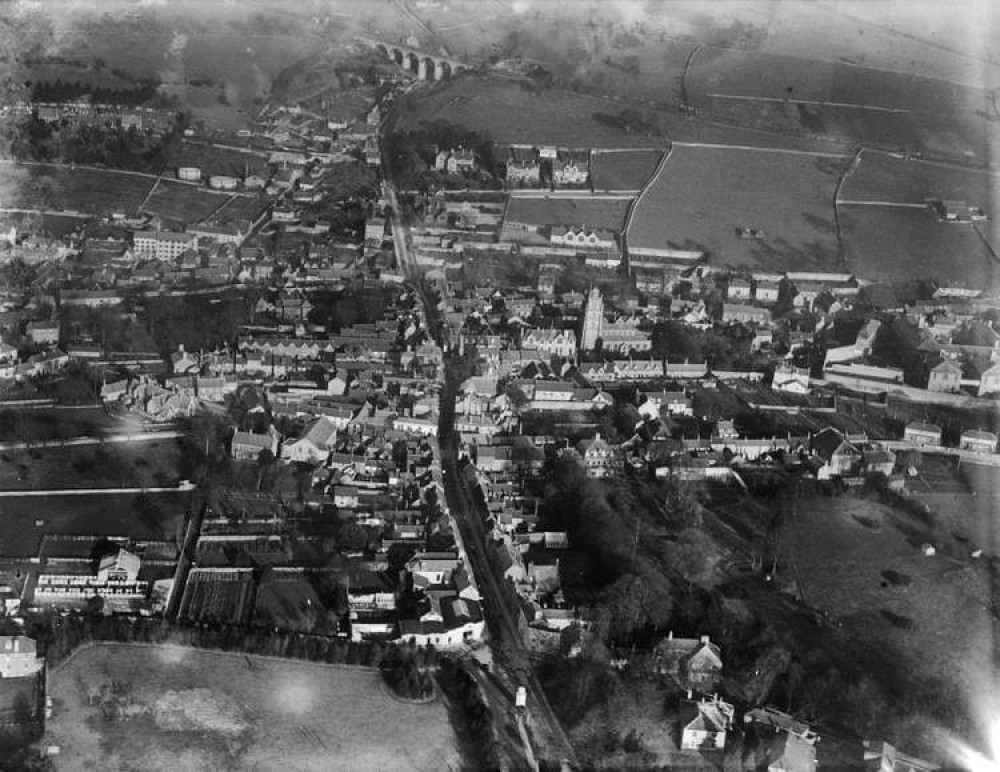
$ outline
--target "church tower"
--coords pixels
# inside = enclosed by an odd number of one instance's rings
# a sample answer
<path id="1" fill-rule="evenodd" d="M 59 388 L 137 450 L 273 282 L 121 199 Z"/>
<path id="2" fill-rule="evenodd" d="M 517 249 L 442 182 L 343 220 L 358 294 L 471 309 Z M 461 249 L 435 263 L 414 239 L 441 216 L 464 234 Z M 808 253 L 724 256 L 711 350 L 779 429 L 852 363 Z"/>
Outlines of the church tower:
<path id="1" fill-rule="evenodd" d="M 589 351 L 595 348 L 597 340 L 601 337 L 604 323 L 604 304 L 600 290 L 595 286 L 589 292 L 585 303 L 582 332 L 580 340 L 580 347 L 582 351 Z"/>

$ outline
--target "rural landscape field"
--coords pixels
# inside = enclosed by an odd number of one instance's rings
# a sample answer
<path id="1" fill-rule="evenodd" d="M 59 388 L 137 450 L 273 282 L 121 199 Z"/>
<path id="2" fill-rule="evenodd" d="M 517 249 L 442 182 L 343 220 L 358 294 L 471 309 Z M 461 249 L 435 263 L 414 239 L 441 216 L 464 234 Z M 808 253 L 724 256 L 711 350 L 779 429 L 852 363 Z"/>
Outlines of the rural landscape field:
<path id="1" fill-rule="evenodd" d="M 70 771 L 90 768 L 163 770 L 278 769 L 301 770 L 439 770 L 460 768 L 462 762 L 445 707 L 440 701 L 416 705 L 398 701 L 386 693 L 377 670 L 352 666 L 332 666 L 171 646 L 98 645 L 80 650 L 51 674 L 49 690 L 54 706 L 46 737 L 62 749 L 55 768 Z M 130 684 L 129 718 L 109 721 L 102 716 L 100 705 L 87 705 L 87 691 L 111 680 Z"/>
<path id="2" fill-rule="evenodd" d="M 629 248 L 668 246 L 705 251 L 713 265 L 778 270 L 840 270 L 833 202 L 838 176 L 851 159 L 735 148 L 674 145 L 658 174 L 637 200 L 627 234 Z M 764 234 L 755 239 L 743 238 L 739 232 L 748 227 Z"/>

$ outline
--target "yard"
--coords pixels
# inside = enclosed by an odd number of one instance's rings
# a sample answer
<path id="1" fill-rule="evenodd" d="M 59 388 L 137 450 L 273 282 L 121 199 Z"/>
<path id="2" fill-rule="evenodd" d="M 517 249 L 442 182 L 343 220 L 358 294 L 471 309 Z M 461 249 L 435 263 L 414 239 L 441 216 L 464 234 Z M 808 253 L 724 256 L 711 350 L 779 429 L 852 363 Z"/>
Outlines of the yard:
<path id="1" fill-rule="evenodd" d="M 848 269 L 860 278 L 873 281 L 908 282 L 922 278 L 936 278 L 942 282 L 986 289 L 996 286 L 1000 275 L 1000 264 L 994 261 L 973 225 L 940 222 L 927 209 L 906 209 L 876 206 L 840 205 L 840 220 Z"/>
<path id="2" fill-rule="evenodd" d="M 42 534 L 87 534 L 97 536 L 131 536 L 137 538 L 170 538 L 179 533 L 183 525 L 185 513 L 192 500 L 192 494 L 187 492 L 145 493 L 136 492 L 124 494 L 101 493 L 97 494 L 34 496 L 3 496 L 0 500 L 0 557 L 20 557 L 36 554 Z"/>
<path id="3" fill-rule="evenodd" d="M 49 692 L 55 707 L 44 742 L 62 748 L 55 760 L 59 771 L 92 768 L 162 770 L 282 769 L 293 770 L 373 769 L 388 770 L 437 770 L 461 767 L 462 761 L 444 704 L 439 700 L 423 705 L 403 704 L 387 694 L 375 669 L 335 666 L 167 646 L 103 644 L 82 649 L 51 673 Z M 106 720 L 99 705 L 88 705 L 87 693 L 113 681 L 130 683 L 127 719 Z"/>
<path id="4" fill-rule="evenodd" d="M 967 696 L 981 693 L 984 673 L 992 673 L 994 644 L 998 632 L 996 620 L 989 611 L 993 598 L 988 567 L 982 561 L 946 556 L 941 548 L 935 556 L 925 556 L 919 547 L 933 533 L 939 533 L 932 523 L 923 523 L 906 513 L 861 498 L 845 497 L 801 501 L 782 534 L 783 558 L 790 561 L 805 602 L 830 614 L 848 633 L 874 646 L 890 649 L 915 678 L 949 683 Z"/>
<path id="5" fill-rule="evenodd" d="M 724 266 L 745 266 L 773 270 L 840 270 L 833 203 L 834 191 L 840 172 L 849 159 L 734 148 L 712 148 L 675 145 L 659 173 L 636 203 L 627 237 L 629 248 L 669 248 L 706 250 L 711 263 Z M 751 228 L 764 234 L 754 239 L 740 237 L 739 229 Z"/>

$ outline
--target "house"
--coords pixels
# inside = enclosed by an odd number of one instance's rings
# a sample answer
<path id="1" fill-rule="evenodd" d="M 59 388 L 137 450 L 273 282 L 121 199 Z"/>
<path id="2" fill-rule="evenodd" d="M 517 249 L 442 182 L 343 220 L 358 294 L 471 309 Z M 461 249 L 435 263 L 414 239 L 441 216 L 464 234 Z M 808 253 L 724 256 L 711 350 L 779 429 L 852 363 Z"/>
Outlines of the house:
<path id="1" fill-rule="evenodd" d="M 808 725 L 774 708 L 762 707 L 747 711 L 744 715 L 745 734 L 744 747 L 745 751 L 744 768 L 766 770 L 770 772 L 815 772 L 817 762 L 815 745 L 820 738 Z"/>
<path id="2" fill-rule="evenodd" d="M 929 445 L 940 446 L 942 438 L 942 431 L 940 427 L 934 424 L 915 421 L 907 424 L 904 430 L 904 441 L 912 443 L 919 446 Z"/>
<path id="3" fill-rule="evenodd" d="M 580 441 L 578 447 L 586 473 L 589 478 L 599 479 L 616 476 L 621 467 L 621 455 L 619 449 L 605 441 L 598 432 L 593 439 Z"/>
<path id="4" fill-rule="evenodd" d="M 734 709 L 732 705 L 715 696 L 710 699 L 704 699 L 696 701 L 689 700 L 682 703 L 680 713 L 681 737 L 680 749 L 685 750 L 720 750 L 725 748 L 727 733 L 732 726 Z"/>
<path id="5" fill-rule="evenodd" d="M 585 226 L 563 226 L 557 225 L 550 228 L 550 241 L 551 245 L 590 249 L 599 249 L 612 250 L 616 248 L 616 234 L 609 229 L 597 228 L 592 228 Z"/>
<path id="6" fill-rule="evenodd" d="M 575 331 L 571 329 L 553 329 L 535 329 L 523 331 L 521 339 L 521 347 L 526 350 L 538 351 L 548 356 L 572 357 L 577 349 L 577 337 Z"/>
<path id="7" fill-rule="evenodd" d="M 752 298 L 751 286 L 750 282 L 744 278 L 736 277 L 730 280 L 727 290 L 727 298 L 731 300 L 748 300 Z"/>
<path id="8" fill-rule="evenodd" d="M 199 358 L 195 354 L 186 351 L 184 345 L 180 344 L 177 351 L 171 354 L 171 372 L 175 374 L 183 374 L 196 373 L 200 370 Z"/>
<path id="9" fill-rule="evenodd" d="M 309 426 L 304 434 L 296 440 L 284 444 L 282 448 L 282 457 L 292 462 L 312 464 L 320 464 L 326 462 L 337 438 L 337 426 L 329 417 L 321 416 Z"/>
<path id="10" fill-rule="evenodd" d="M 739 323 L 765 325 L 769 324 L 771 320 L 771 314 L 768 309 L 745 305 L 724 303 L 723 310 L 722 321 L 728 323 L 738 322 Z"/>
<path id="11" fill-rule="evenodd" d="M 272 425 L 265 433 L 261 434 L 250 432 L 235 431 L 231 445 L 231 454 L 234 459 L 241 460 L 257 461 L 263 451 L 267 450 L 277 459 L 280 442 L 280 436 Z"/>
<path id="12" fill-rule="evenodd" d="M 59 343 L 59 323 L 55 321 L 32 321 L 27 324 L 26 331 L 31 342 L 37 345 L 54 345 Z"/>
<path id="13" fill-rule="evenodd" d="M 772 389 L 802 395 L 810 393 L 810 378 L 808 369 L 795 367 L 789 364 L 781 364 L 776 367 L 772 381 Z"/>
<path id="14" fill-rule="evenodd" d="M 870 447 L 862 450 L 862 466 L 864 474 L 880 473 L 888 477 L 892 474 L 895 466 L 895 454 L 890 450 L 878 447 Z"/>
<path id="15" fill-rule="evenodd" d="M 982 397 L 988 395 L 1000 393 L 1000 360 L 992 365 L 982 373 L 978 390 L 978 396 Z"/>
<path id="16" fill-rule="evenodd" d="M 639 410 L 640 414 L 651 419 L 658 419 L 664 408 L 669 415 L 684 415 L 689 416 L 693 415 L 693 401 L 684 390 L 678 391 L 668 391 L 662 390 L 653 392 L 645 391 L 639 391 L 638 396 L 645 399 Z"/>
<path id="17" fill-rule="evenodd" d="M 842 476 L 854 474 L 861 459 L 861 451 L 848 441 L 840 431 L 829 426 L 812 436 L 810 444 L 810 452 L 825 463 L 820 476 Z"/>
<path id="18" fill-rule="evenodd" d="M 446 161 L 445 170 L 450 174 L 463 174 L 471 172 L 476 169 L 476 163 L 474 151 L 462 148 L 452 151 Z"/>
<path id="19" fill-rule="evenodd" d="M 657 673 L 671 677 L 677 681 L 682 688 L 708 692 L 712 691 L 720 680 L 723 666 L 720 647 L 710 641 L 709 636 L 701 636 L 695 639 L 675 638 L 672 631 L 656 645 L 653 651 L 653 668 Z"/>
<path id="20" fill-rule="evenodd" d="M 506 165 L 506 178 L 509 183 L 536 185 L 540 182 L 540 165 L 537 151 L 532 148 L 511 147 Z"/>
<path id="21" fill-rule="evenodd" d="M 2 635 L 0 639 L 0 679 L 21 678 L 34 675 L 40 672 L 44 665 L 44 660 L 37 655 L 36 643 L 33 639 L 22 635 Z"/>
<path id="22" fill-rule="evenodd" d="M 991 454 L 996 452 L 998 438 L 997 435 L 991 432 L 978 430 L 967 430 L 961 433 L 959 446 L 961 449 L 979 453 L 984 453 Z"/>
<path id="23" fill-rule="evenodd" d="M 572 153 L 559 153 L 557 158 L 552 160 L 552 181 L 555 186 L 574 185 L 583 185 L 587 183 L 589 175 L 588 168 L 588 163 L 585 157 L 580 157 Z"/>
<path id="24" fill-rule="evenodd" d="M 346 485 L 339 485 L 334 487 L 333 492 L 333 497 L 335 506 L 342 509 L 355 509 L 359 506 L 360 500 L 359 488 Z"/>
<path id="25" fill-rule="evenodd" d="M 99 583 L 132 582 L 137 581 L 140 565 L 140 557 L 124 549 L 119 549 L 116 551 L 108 554 L 101 558 L 98 564 L 97 579 Z"/>
<path id="26" fill-rule="evenodd" d="M 927 390 L 937 392 L 956 392 L 960 390 L 962 374 L 962 369 L 959 364 L 949 359 L 945 359 L 931 369 L 928 377 Z"/>
<path id="27" fill-rule="evenodd" d="M 445 552 L 439 553 L 424 552 L 415 554 L 406 565 L 406 569 L 412 574 L 414 586 L 423 588 L 447 584 L 451 582 L 454 573 L 462 564 L 457 554 L 453 552 Z"/>
<path id="28" fill-rule="evenodd" d="M 933 772 L 941 768 L 938 765 L 900 752 L 892 745 L 883 741 L 865 741 L 863 754 L 864 768 L 870 772 Z"/>
<path id="29" fill-rule="evenodd" d="M 777 303 L 780 291 L 780 285 L 778 281 L 766 280 L 757 280 L 754 294 L 754 298 L 757 302 L 764 303 Z"/>

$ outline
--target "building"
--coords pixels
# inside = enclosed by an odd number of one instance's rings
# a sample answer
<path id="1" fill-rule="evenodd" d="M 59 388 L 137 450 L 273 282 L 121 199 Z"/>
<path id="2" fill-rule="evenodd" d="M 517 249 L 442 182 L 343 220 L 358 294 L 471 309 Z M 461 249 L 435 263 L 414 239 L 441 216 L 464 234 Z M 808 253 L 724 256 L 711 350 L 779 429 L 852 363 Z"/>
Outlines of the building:
<path id="1" fill-rule="evenodd" d="M 0 678 L 21 678 L 34 675 L 40 672 L 44 665 L 44 660 L 37 655 L 36 641 L 26 636 L 20 635 L 2 635 L 0 639 Z"/>
<path id="2" fill-rule="evenodd" d="M 597 228 L 590 228 L 586 226 L 552 226 L 550 232 L 550 243 L 555 246 L 561 246 L 582 249 L 592 249 L 613 250 L 617 249 L 616 235 L 612 230 Z"/>
<path id="3" fill-rule="evenodd" d="M 727 298 L 731 300 L 750 300 L 752 297 L 751 283 L 747 280 L 739 277 L 735 277 L 730 280 L 727 290 Z"/>
<path id="4" fill-rule="evenodd" d="M 257 461 L 263 451 L 268 449 L 274 458 L 278 458 L 278 453 L 280 441 L 280 436 L 272 425 L 266 433 L 260 434 L 235 430 L 231 445 L 231 454 L 234 459 L 241 460 Z"/>
<path id="5" fill-rule="evenodd" d="M 929 371 L 927 390 L 937 392 L 956 392 L 960 390 L 962 374 L 962 369 L 959 364 L 949 359 L 945 359 Z"/>
<path id="6" fill-rule="evenodd" d="M 721 677 L 723 665 L 719 646 L 711 642 L 708 636 L 691 639 L 674 637 L 671 630 L 666 638 L 662 639 L 653 650 L 653 668 L 658 673 L 669 676 L 676 680 L 681 688 L 706 692 L 714 690 Z"/>
<path id="7" fill-rule="evenodd" d="M 579 443 L 578 447 L 587 476 L 594 479 L 601 479 L 615 476 L 621 468 L 621 456 L 618 448 L 608 443 L 598 432 L 592 440 L 584 440 Z"/>
<path id="8" fill-rule="evenodd" d="M 991 454 L 996 452 L 998 439 L 996 434 L 990 432 L 978 430 L 966 430 L 961 434 L 959 447 L 964 450 L 968 450 L 973 452 Z"/>
<path id="9" fill-rule="evenodd" d="M 540 352 L 548 356 L 556 356 L 564 358 L 572 357 L 576 353 L 577 347 L 577 335 L 572 329 L 533 329 L 524 331 L 521 338 L 521 345 L 522 349 Z"/>
<path id="10" fill-rule="evenodd" d="M 60 330 L 58 321 L 32 321 L 27 324 L 26 331 L 29 338 L 35 345 L 58 345 Z"/>
<path id="11" fill-rule="evenodd" d="M 524 185 L 537 185 L 540 181 L 540 164 L 537 151 L 533 148 L 511 147 L 506 165 L 506 182 Z"/>
<path id="12" fill-rule="evenodd" d="M 738 323 L 765 325 L 770 323 L 771 319 L 771 314 L 768 309 L 745 305 L 726 303 L 723 306 L 722 321 L 728 323 L 740 322 Z"/>
<path id="13" fill-rule="evenodd" d="M 715 696 L 710 699 L 704 699 L 697 701 L 689 700 L 682 703 L 680 715 L 681 735 L 680 749 L 685 750 L 720 750 L 725 748 L 727 733 L 732 726 L 734 709 L 732 705 Z"/>
<path id="14" fill-rule="evenodd" d="M 291 442 L 286 442 L 282 448 L 282 457 L 293 462 L 313 464 L 318 464 L 326 462 L 337 438 L 337 426 L 330 418 L 323 416 L 313 422 L 301 437 Z"/>
<path id="15" fill-rule="evenodd" d="M 844 437 L 841 432 L 834 428 L 825 428 L 811 437 L 810 448 L 812 454 L 824 462 L 824 466 L 820 473 L 820 477 L 841 476 L 847 476 L 855 473 L 862 458 L 862 452 Z"/>
<path id="16" fill-rule="evenodd" d="M 597 340 L 601 337 L 604 324 L 604 303 L 600 290 L 595 287 L 589 291 L 585 303 L 580 344 L 581 351 L 592 351 L 596 346 Z"/>
<path id="17" fill-rule="evenodd" d="M 133 251 L 137 258 L 144 259 L 154 259 L 172 261 L 190 249 L 197 249 L 198 243 L 197 235 L 167 231 L 146 231 L 138 230 L 133 232 Z"/>
<path id="18" fill-rule="evenodd" d="M 640 414 L 653 419 L 658 419 L 664 409 L 670 415 L 682 415 L 689 416 L 693 415 L 693 401 L 684 390 L 678 391 L 668 391 L 663 390 L 654 392 L 646 391 L 638 391 L 638 397 L 645 400 L 639 407 Z"/>
<path id="19" fill-rule="evenodd" d="M 942 438 L 942 431 L 940 427 L 934 424 L 919 422 L 911 422 L 904 428 L 904 441 L 908 442 L 921 446 L 927 445 L 940 446 Z"/>
<path id="20" fill-rule="evenodd" d="M 588 164 L 586 159 L 571 153 L 559 153 L 557 158 L 552 160 L 552 177 L 553 183 L 556 187 L 572 185 L 585 185 L 589 178 Z"/>
<path id="21" fill-rule="evenodd" d="M 795 367 L 789 364 L 781 364 L 776 367 L 772 381 L 773 390 L 803 395 L 810 393 L 810 379 L 808 369 Z"/>

